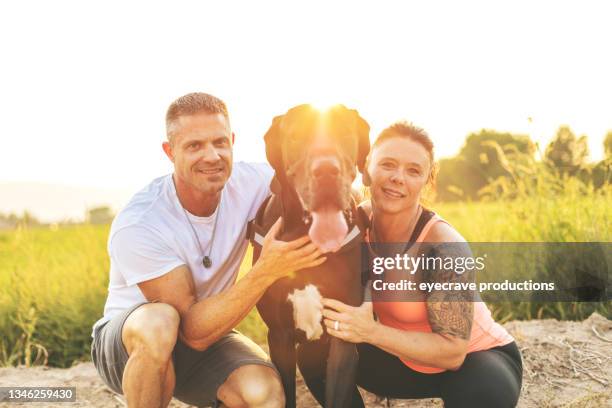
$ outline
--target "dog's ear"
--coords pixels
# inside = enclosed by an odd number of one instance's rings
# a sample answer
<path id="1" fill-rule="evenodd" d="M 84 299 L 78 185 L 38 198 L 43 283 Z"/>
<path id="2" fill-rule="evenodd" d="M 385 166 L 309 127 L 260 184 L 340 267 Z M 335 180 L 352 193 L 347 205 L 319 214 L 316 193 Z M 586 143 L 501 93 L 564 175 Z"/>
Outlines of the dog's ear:
<path id="1" fill-rule="evenodd" d="M 286 177 L 282 154 L 282 145 L 280 127 L 282 120 L 285 115 L 279 115 L 274 118 L 270 127 L 264 136 L 267 160 L 275 171 L 275 175 L 272 180 L 270 186 L 272 193 L 279 195 L 282 189 L 282 184 L 286 182 Z"/>
<path id="2" fill-rule="evenodd" d="M 360 172 L 364 175 L 366 160 L 368 155 L 370 151 L 370 142 L 369 135 L 370 127 L 368 123 L 355 111 L 356 117 L 357 128 L 358 138 L 358 147 L 357 166 Z"/>
<path id="3" fill-rule="evenodd" d="M 277 174 L 284 173 L 284 167 L 282 157 L 281 144 L 280 125 L 284 115 L 281 115 L 274 118 L 270 127 L 264 137 L 266 152 L 266 156 L 269 163 L 273 167 Z"/>

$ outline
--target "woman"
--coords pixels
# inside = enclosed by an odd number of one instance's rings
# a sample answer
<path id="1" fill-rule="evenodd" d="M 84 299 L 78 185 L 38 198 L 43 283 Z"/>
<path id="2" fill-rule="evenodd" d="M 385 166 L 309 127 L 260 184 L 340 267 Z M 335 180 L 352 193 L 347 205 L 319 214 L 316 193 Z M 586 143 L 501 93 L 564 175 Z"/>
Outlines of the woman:
<path id="1" fill-rule="evenodd" d="M 513 339 L 503 327 L 494 322 L 486 305 L 447 291 L 434 291 L 427 293 L 417 291 L 422 301 L 386 302 L 380 301 L 366 302 L 360 307 L 352 307 L 331 299 L 324 299 L 324 317 L 328 332 L 333 336 L 359 345 L 360 361 L 357 381 L 360 386 L 378 395 L 393 398 L 443 398 L 446 407 L 515 407 L 520 393 L 522 377 L 522 365 L 520 353 Z M 368 160 L 364 183 L 371 188 L 371 227 L 368 238 L 374 251 L 385 243 L 440 243 L 440 257 L 445 255 L 444 251 L 457 252 L 457 246 L 442 243 L 465 243 L 463 237 L 451 226 L 434 213 L 422 207 L 420 203 L 423 190 L 434 181 L 433 143 L 423 130 L 406 123 L 396 123 L 382 132 L 374 144 Z M 468 282 L 474 275 L 451 270 L 419 275 L 422 281 Z M 354 401 L 353 407 L 362 405 Z"/>

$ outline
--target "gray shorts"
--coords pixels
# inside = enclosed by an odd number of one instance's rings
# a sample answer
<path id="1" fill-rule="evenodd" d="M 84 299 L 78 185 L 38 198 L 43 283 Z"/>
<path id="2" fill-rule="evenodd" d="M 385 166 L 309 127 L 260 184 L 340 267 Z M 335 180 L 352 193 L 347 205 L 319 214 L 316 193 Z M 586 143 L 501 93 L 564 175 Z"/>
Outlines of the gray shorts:
<path id="1" fill-rule="evenodd" d="M 176 382 L 174 397 L 188 404 L 199 406 L 206 406 L 215 405 L 217 401 L 216 395 L 218 389 L 232 372 L 241 366 L 255 364 L 264 365 L 276 370 L 265 352 L 256 344 L 245 336 L 234 330 L 203 351 L 197 351 L 192 349 L 179 340 L 175 346 L 172 357 L 175 370 Z M 122 384 L 123 372 L 128 359 L 128 354 L 123 344 L 121 335 L 123 326 L 127 318 L 136 308 L 147 303 L 142 303 L 131 307 L 95 329 L 91 350 L 92 359 L 98 372 L 108 387 L 117 393 L 122 394 Z"/>

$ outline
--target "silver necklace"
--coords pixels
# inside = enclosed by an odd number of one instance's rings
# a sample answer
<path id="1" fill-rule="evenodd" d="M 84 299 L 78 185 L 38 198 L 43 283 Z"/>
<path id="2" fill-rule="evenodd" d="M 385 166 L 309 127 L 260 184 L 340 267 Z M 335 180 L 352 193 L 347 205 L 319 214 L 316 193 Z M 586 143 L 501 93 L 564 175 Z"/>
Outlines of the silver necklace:
<path id="1" fill-rule="evenodd" d="M 212 265 L 211 254 L 213 247 L 215 237 L 216 227 L 222 199 L 223 192 L 221 192 L 219 203 L 217 207 L 214 221 L 209 250 L 207 255 L 204 255 L 204 251 L 201 246 L 201 242 L 195 228 L 191 222 L 187 213 L 187 212 L 180 202 L 180 199 L 178 199 L 178 193 L 175 182 L 172 176 L 173 185 L 174 185 L 177 198 L 187 221 L 190 226 L 193 233 L 196 239 L 199 250 L 202 257 L 202 265 L 206 268 L 210 268 Z"/>

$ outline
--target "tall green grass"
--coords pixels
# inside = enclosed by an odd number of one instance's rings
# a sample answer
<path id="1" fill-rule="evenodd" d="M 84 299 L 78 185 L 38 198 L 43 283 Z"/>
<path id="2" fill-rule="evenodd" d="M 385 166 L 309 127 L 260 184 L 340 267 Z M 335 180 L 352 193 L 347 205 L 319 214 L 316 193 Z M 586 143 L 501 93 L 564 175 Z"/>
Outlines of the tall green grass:
<path id="1" fill-rule="evenodd" d="M 92 324 L 100 315 L 108 281 L 108 261 L 105 250 L 108 227 L 80 226 L 57 230 L 41 229 L 32 230 L 22 229 L 0 234 L 0 347 L 0 365 L 22 364 L 27 365 L 46 363 L 56 366 L 65 366 L 76 360 L 87 358 Z"/>
<path id="2" fill-rule="evenodd" d="M 101 316 L 107 291 L 109 263 L 106 251 L 108 226 L 83 226 L 54 229 L 22 229 L 0 232 L 0 365 L 25 365 L 46 364 L 63 367 L 89 358 L 91 326 Z M 596 192 L 577 189 L 555 197 L 542 196 L 492 202 L 436 204 L 432 207 L 471 242 L 525 242 L 612 241 L 611 214 L 612 193 L 610 189 Z M 490 305 L 497 320 L 543 318 L 582 319 L 595 310 L 609 317 L 611 313 L 610 304 L 565 303 L 538 304 L 525 302 Z M 261 344 L 265 342 L 266 330 L 255 309 L 237 328 Z M 241 267 L 241 275 L 248 271 L 251 261 L 250 251 Z"/>
<path id="3" fill-rule="evenodd" d="M 470 202 L 434 203 L 431 207 L 453 225 L 468 241 L 476 242 L 612 242 L 612 186 L 595 191 L 584 190 L 583 186 L 577 184 L 572 187 L 568 186 L 563 194 L 538 195 L 528 197 L 490 201 Z"/>
<path id="4" fill-rule="evenodd" d="M 109 227 L 85 225 L 66 228 L 39 229 L 23 229 L 0 232 L 0 366 L 47 364 L 53 366 L 64 367 L 89 358 L 92 324 L 101 317 L 107 293 L 109 262 L 106 250 L 106 243 Z M 266 337 L 265 326 L 255 310 L 237 328 L 262 344 Z M 252 257 L 249 251 L 241 268 L 241 275 L 248 271 Z"/>
<path id="5" fill-rule="evenodd" d="M 566 181 L 561 194 L 546 190 L 537 195 L 520 197 L 512 199 L 478 202 L 439 203 L 431 206 L 451 224 L 470 242 L 612 242 L 612 186 L 595 191 L 572 179 Z M 561 320 L 582 320 L 595 311 L 612 319 L 612 302 L 506 302 L 490 304 L 489 307 L 497 321 L 504 322 L 516 319 L 523 320 L 547 318 L 555 318 Z M 568 268 L 558 267 L 563 270 Z"/>

